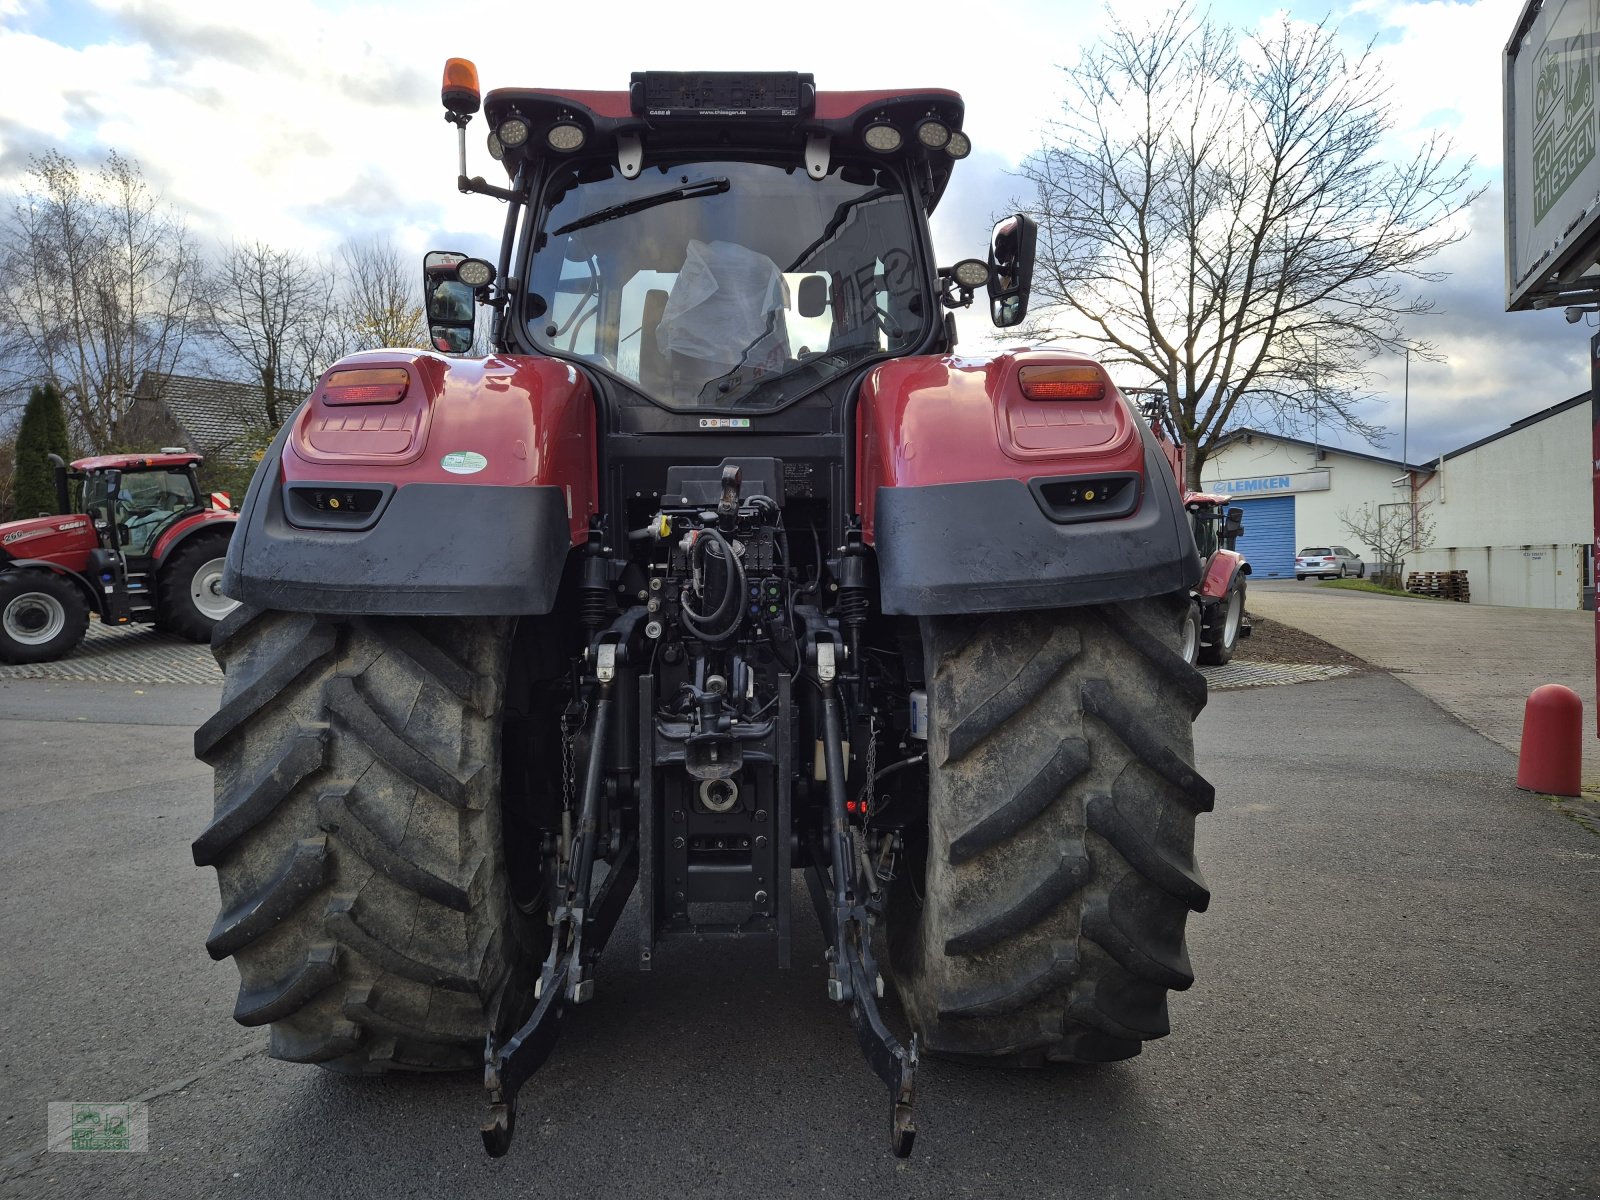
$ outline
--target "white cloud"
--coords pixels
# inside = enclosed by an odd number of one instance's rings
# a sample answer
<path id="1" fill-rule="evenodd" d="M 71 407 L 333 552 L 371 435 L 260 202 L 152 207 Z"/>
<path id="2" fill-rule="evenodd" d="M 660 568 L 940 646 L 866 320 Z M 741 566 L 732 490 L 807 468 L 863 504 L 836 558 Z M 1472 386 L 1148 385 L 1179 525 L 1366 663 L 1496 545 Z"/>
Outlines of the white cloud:
<path id="1" fill-rule="evenodd" d="M 1435 127 L 1449 130 L 1459 150 L 1474 157 L 1485 170 L 1497 169 L 1502 159 L 1502 51 L 1519 6 L 1483 0 L 1469 4 L 1454 0 L 1425 0 L 1397 3 L 1392 0 L 1359 0 L 1351 12 L 1376 19 L 1381 38 L 1376 53 L 1385 67 L 1395 108 L 1397 136 L 1415 145 Z"/>

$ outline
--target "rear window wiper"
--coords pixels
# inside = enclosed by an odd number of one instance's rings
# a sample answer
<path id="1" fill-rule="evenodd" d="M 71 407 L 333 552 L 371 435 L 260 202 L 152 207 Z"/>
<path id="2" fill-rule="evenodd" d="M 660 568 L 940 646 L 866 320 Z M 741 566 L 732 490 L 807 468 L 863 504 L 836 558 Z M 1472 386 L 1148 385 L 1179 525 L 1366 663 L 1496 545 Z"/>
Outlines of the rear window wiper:
<path id="1" fill-rule="evenodd" d="M 657 193 L 605 207 L 556 229 L 551 236 L 560 236 L 674 201 L 722 193 L 730 190 L 730 181 L 724 177 L 715 177 L 689 183 Z"/>

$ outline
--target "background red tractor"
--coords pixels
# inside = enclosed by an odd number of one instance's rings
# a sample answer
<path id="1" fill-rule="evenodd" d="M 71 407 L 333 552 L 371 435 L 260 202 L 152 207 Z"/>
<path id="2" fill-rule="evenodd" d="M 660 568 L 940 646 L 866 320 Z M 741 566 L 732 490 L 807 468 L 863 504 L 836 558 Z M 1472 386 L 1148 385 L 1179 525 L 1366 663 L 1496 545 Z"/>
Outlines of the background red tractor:
<path id="1" fill-rule="evenodd" d="M 237 605 L 221 592 L 223 561 L 237 516 L 200 490 L 195 472 L 202 456 L 177 450 L 155 454 L 98 456 L 64 464 L 54 456 L 58 513 L 0 524 L 0 662 L 19 664 L 47 661 L 67 655 L 83 638 L 91 612 L 113 627 L 147 622 L 195 641 L 208 641 L 215 624 Z M 75 508 L 71 500 L 74 489 L 82 502 Z"/>
<path id="2" fill-rule="evenodd" d="M 1192 524 L 1196 544 L 1206 570 L 1194 592 L 1192 608 L 1185 631 L 1184 653 L 1189 660 L 1215 666 L 1229 662 L 1241 637 L 1249 637 L 1252 630 L 1246 618 L 1246 581 L 1252 568 L 1235 546 L 1238 538 L 1244 534 L 1241 509 L 1229 506 L 1230 496 L 1187 491 L 1184 502 Z"/>
<path id="3" fill-rule="evenodd" d="M 1181 650 L 1187 662 L 1220 665 L 1230 661 L 1240 638 L 1252 634 L 1246 612 L 1246 582 L 1252 567 L 1234 547 L 1244 532 L 1242 509 L 1229 506 L 1230 496 L 1185 490 L 1184 503 L 1203 568 L 1201 579 L 1192 591 L 1190 608 L 1185 620 Z M 1180 488 L 1185 484 L 1185 452 L 1173 434 L 1159 396 L 1142 400 L 1141 409 Z"/>

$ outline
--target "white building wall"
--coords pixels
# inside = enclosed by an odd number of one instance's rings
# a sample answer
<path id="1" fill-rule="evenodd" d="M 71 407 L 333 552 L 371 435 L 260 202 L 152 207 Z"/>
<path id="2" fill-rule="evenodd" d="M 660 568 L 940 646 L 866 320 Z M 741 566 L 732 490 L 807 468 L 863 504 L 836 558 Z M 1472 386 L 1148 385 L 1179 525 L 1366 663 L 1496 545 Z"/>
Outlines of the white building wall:
<path id="1" fill-rule="evenodd" d="M 1376 560 L 1376 553 L 1351 535 L 1340 521 L 1340 511 L 1356 512 L 1364 503 L 1404 503 L 1405 490 L 1392 482 L 1403 474 L 1399 465 L 1373 462 L 1324 446 L 1320 462 L 1314 449 L 1262 435 L 1253 435 L 1249 445 L 1240 440 L 1229 444 L 1206 462 L 1201 472 L 1204 488 L 1214 489 L 1220 482 L 1285 474 L 1297 474 L 1323 469 L 1329 472 L 1329 490 L 1295 492 L 1296 550 L 1313 545 L 1339 544 L 1357 552 L 1369 563 Z M 1241 501 L 1251 498 L 1247 493 L 1236 494 Z"/>
<path id="2" fill-rule="evenodd" d="M 1483 547 L 1436 547 L 1407 556 L 1406 572 L 1466 570 L 1472 604 L 1571 609 L 1581 607 L 1585 545 L 1539 544 L 1535 545 Z"/>
<path id="3" fill-rule="evenodd" d="M 1589 404 L 1580 404 L 1454 457 L 1446 456 L 1440 468 L 1419 490 L 1419 504 L 1435 525 L 1431 548 L 1409 557 L 1406 570 L 1467 570 L 1473 603 L 1570 609 L 1581 606 L 1585 549 L 1592 537 L 1591 414 Z"/>
<path id="4" fill-rule="evenodd" d="M 1581 404 L 1453 458 L 1446 457 L 1437 473 L 1418 491 L 1435 523 L 1434 544 L 1439 547 L 1506 546 L 1533 544 L 1587 544 L 1592 537 L 1591 420 L 1589 405 Z"/>

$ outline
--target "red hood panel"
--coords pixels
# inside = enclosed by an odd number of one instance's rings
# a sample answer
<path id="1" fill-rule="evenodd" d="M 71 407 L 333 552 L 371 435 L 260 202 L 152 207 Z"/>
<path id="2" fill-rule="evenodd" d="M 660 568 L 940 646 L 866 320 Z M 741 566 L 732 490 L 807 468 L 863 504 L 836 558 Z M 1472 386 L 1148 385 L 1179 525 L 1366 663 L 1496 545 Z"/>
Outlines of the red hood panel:
<path id="1" fill-rule="evenodd" d="M 870 542 L 873 537 L 877 488 L 923 486 L 966 482 L 1144 470 L 1144 451 L 1139 420 L 1108 376 L 1104 397 L 1094 401 L 1035 401 L 1022 394 L 1018 371 L 1028 365 L 1098 366 L 1089 358 L 1051 350 L 1009 350 L 990 357 L 907 357 L 875 367 L 862 387 L 857 427 L 861 441 L 856 498 Z"/>
<path id="2" fill-rule="evenodd" d="M 98 544 L 88 517 L 68 514 L 49 517 L 32 518 L 0 525 L 0 550 L 13 559 L 42 559 L 60 563 L 74 570 L 81 569 L 84 556 Z"/>
<path id="3" fill-rule="evenodd" d="M 501 486 L 557 485 L 567 490 L 573 536 L 580 541 L 596 508 L 594 403 L 587 378 L 566 363 L 551 359 L 516 356 L 455 359 L 420 350 L 378 350 L 347 357 L 331 368 L 405 366 L 412 377 L 405 396 L 394 404 L 326 406 L 316 391 L 297 419 L 282 458 L 284 481 L 463 484 Z"/>

